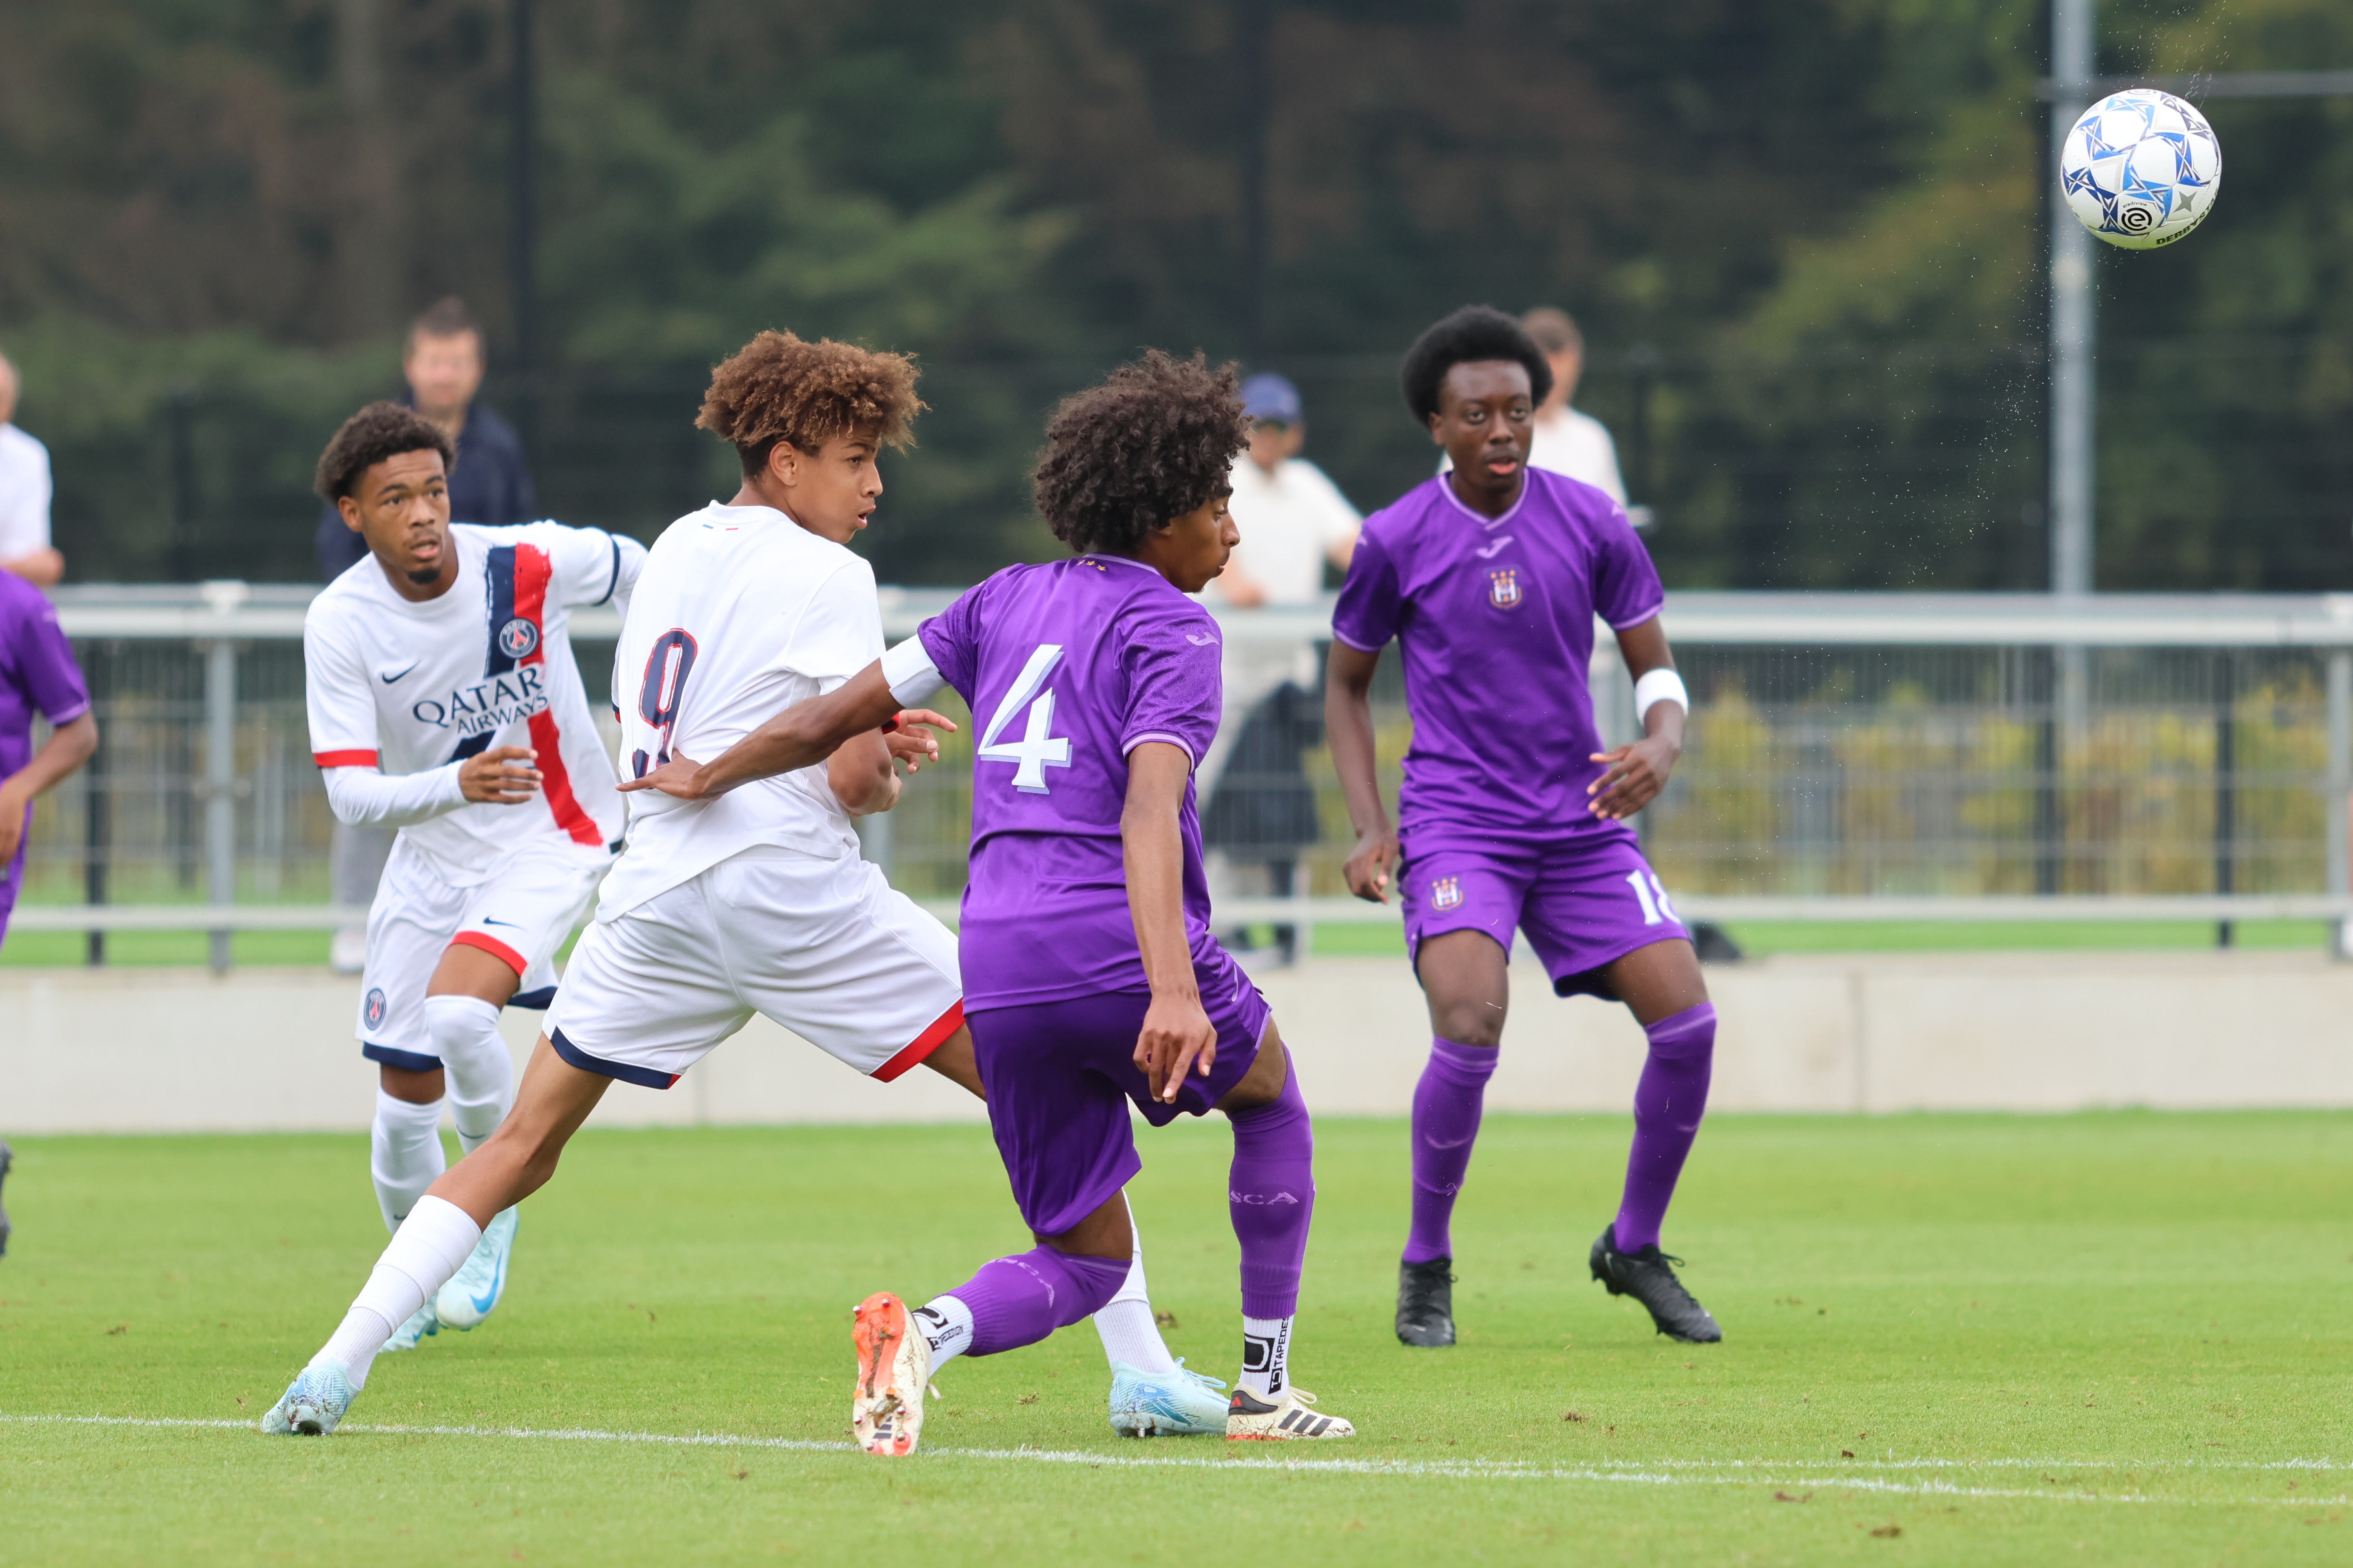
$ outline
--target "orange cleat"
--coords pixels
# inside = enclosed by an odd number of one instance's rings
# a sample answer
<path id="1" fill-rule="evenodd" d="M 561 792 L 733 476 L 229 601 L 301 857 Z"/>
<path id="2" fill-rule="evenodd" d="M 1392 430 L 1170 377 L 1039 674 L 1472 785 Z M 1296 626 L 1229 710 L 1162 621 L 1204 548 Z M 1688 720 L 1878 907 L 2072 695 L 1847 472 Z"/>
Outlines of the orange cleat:
<path id="1" fill-rule="evenodd" d="M 920 1437 L 930 1357 L 929 1342 L 915 1328 L 902 1300 L 889 1292 L 876 1292 L 860 1304 L 854 1314 L 853 1342 L 858 1359 L 858 1376 L 853 1405 L 852 1434 L 866 1452 L 883 1457 L 902 1457 L 913 1451 Z"/>

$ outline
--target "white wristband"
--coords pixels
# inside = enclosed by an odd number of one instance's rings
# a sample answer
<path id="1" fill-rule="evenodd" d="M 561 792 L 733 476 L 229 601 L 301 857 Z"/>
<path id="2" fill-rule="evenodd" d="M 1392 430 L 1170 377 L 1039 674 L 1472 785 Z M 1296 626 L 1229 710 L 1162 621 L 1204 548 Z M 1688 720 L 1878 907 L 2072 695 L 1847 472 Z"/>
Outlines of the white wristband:
<path id="1" fill-rule="evenodd" d="M 920 637 L 910 637 L 887 651 L 881 661 L 883 676 L 895 700 L 903 707 L 920 704 L 939 691 L 947 683 L 937 670 Z"/>
<path id="2" fill-rule="evenodd" d="M 1643 721 L 1650 707 L 1662 700 L 1676 702 L 1689 714 L 1690 702 L 1685 686 L 1674 669 L 1662 668 L 1647 671 L 1635 684 L 1634 700 L 1638 725 Z"/>

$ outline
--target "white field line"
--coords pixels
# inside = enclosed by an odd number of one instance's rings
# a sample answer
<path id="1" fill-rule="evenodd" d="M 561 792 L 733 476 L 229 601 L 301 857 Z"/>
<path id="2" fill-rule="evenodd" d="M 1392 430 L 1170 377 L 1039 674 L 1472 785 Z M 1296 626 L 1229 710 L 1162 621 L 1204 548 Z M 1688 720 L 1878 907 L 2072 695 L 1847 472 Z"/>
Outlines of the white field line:
<path id="1" fill-rule="evenodd" d="M 2353 1497 L 2175 1499 L 2149 1495 L 1964 1486 L 1935 1477 L 1911 1481 L 1883 1479 L 1842 1469 L 1821 1475 L 1800 1475 L 1785 1460 L 1663 1460 L 1557 1467 L 1507 1460 L 1402 1460 L 1124 1455 L 1019 1447 L 1008 1449 L 936 1446 L 924 1451 L 942 1457 L 1105 1468 L 1299 1473 L 1500 1480 L 1590 1481 L 1651 1485 L 1770 1486 L 1907 1495 L 2110 1503 L 2221 1502 L 2309 1507 L 2347 1506 Z M 677 1435 L 581 1428 L 551 1429 L 346 1423 L 340 1430 L 390 1436 L 427 1436 L 735 1448 L 806 1453 L 856 1453 L 852 1443 L 711 1434 Z M 2351 1467 L 2323 1459 L 2250 1463 L 2200 1461 L 2058 1461 L 1926 1459 L 1852 1461 L 1854 1468 L 1900 1471 L 1935 1468 L 2309 1470 L 2344 1470 Z M 216 1419 L 0 1414 L 0 1424 L 254 1430 L 253 1423 Z"/>

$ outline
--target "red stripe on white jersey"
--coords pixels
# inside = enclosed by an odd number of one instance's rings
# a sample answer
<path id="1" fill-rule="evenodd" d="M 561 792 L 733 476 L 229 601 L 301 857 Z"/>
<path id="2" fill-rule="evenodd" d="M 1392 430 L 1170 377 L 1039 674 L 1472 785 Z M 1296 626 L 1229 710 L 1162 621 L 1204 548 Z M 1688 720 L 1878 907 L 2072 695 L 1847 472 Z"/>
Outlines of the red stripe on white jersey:
<path id="1" fill-rule="evenodd" d="M 374 768 L 379 766 L 379 752 L 372 750 L 345 750 L 313 753 L 314 763 L 322 769 L 355 766 Z"/>
<path id="2" fill-rule="evenodd" d="M 964 1011 L 960 998 L 911 1043 L 870 1075 L 878 1081 L 889 1082 L 925 1059 L 964 1025 Z"/>
<path id="3" fill-rule="evenodd" d="M 562 754 L 562 734 L 551 708 L 532 716 L 528 724 L 537 766 L 543 775 L 543 792 L 557 826 L 577 844 L 595 847 L 605 843 L 603 832 L 576 802 Z M 545 662 L 544 599 L 553 567 L 545 552 L 534 545 L 517 545 L 514 559 L 514 616 L 528 622 L 537 634 L 532 651 L 518 661 L 518 666 Z"/>

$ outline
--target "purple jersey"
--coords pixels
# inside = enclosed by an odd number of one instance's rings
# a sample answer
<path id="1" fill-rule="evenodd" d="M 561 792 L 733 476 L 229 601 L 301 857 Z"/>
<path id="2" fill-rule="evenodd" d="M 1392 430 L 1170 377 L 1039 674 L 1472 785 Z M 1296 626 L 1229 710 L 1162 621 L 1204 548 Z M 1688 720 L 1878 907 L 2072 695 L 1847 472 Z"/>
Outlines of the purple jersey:
<path id="1" fill-rule="evenodd" d="M 88 691 L 53 606 L 36 587 L 0 569 L 0 780 L 20 772 L 32 757 L 32 719 L 37 712 L 56 727 L 80 717 L 90 706 Z M 14 862 L 0 871 L 0 916 L 13 905 L 25 858 L 25 847 L 21 838 Z"/>
<path id="2" fill-rule="evenodd" d="M 1121 826 L 1129 779 L 1128 752 L 1147 741 L 1177 744 L 1198 763 L 1217 732 L 1221 710 L 1220 639 L 1211 616 L 1150 567 L 1119 556 L 1088 555 L 1047 565 L 1017 565 L 994 574 L 918 632 L 937 670 L 968 704 L 976 725 L 970 873 L 961 907 L 960 942 L 966 1011 L 1148 989 L 1128 906 Z M 1195 795 L 1188 781 L 1181 814 L 1184 903 L 1188 941 L 1197 956 L 1212 943 Z"/>
<path id="3" fill-rule="evenodd" d="M 1620 507 L 1599 489 L 1541 469 L 1527 468 L 1519 501 L 1500 518 L 1486 519 L 1461 503 L 1443 475 L 1424 482 L 1366 521 L 1334 614 L 1336 639 L 1366 653 L 1399 640 L 1414 737 L 1404 762 L 1399 832 L 1404 838 L 1621 837 L 1631 830 L 1590 816 L 1587 788 L 1604 770 L 1588 758 L 1604 749 L 1596 729 L 1588 681 L 1596 615 L 1621 631 L 1658 615 L 1664 596 L 1652 563 Z"/>

